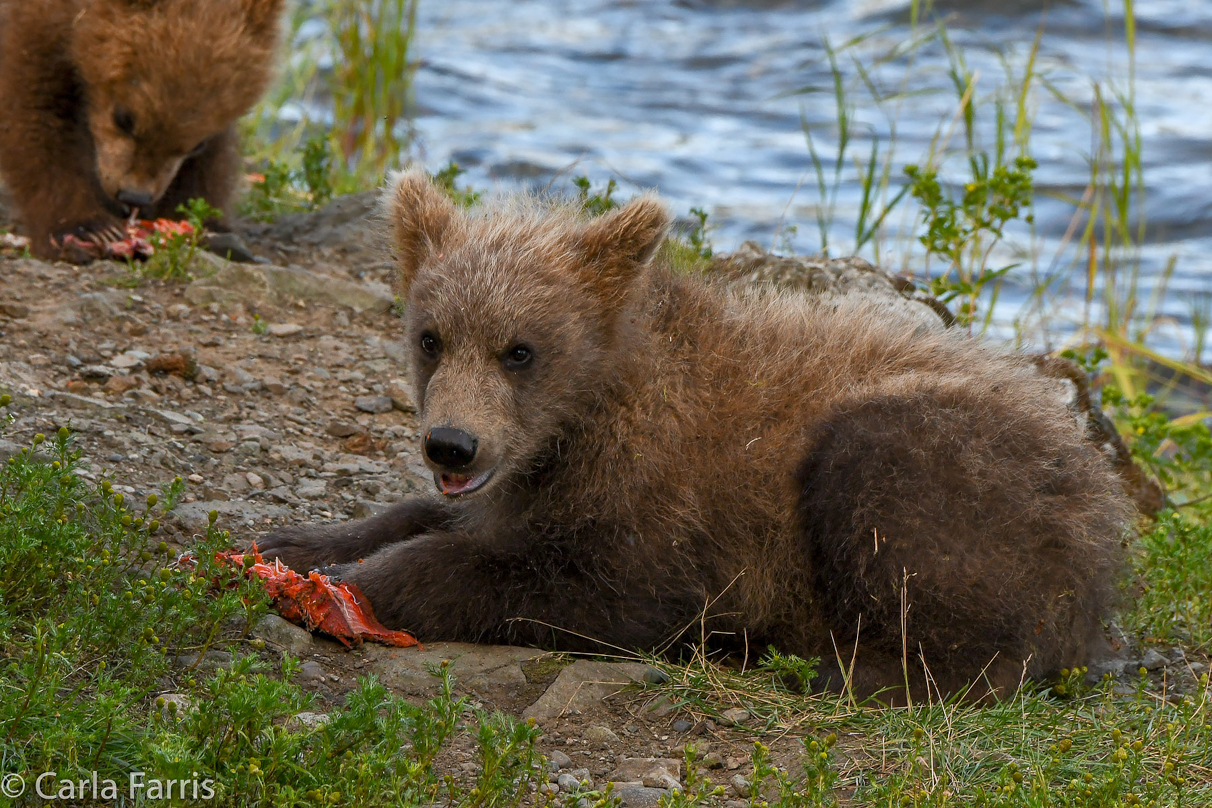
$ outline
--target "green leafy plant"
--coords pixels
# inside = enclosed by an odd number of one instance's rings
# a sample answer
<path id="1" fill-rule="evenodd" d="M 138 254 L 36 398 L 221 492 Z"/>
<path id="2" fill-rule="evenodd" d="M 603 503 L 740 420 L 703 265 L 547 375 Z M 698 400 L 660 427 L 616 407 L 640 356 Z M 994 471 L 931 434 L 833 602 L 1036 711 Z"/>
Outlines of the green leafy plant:
<path id="1" fill-rule="evenodd" d="M 617 187 L 617 182 L 612 177 L 608 180 L 606 186 L 600 191 L 593 191 L 591 181 L 586 176 L 577 176 L 572 179 L 573 185 L 578 189 L 576 198 L 583 210 L 591 216 L 595 217 L 618 207 L 618 202 L 612 196 Z"/>
<path id="2" fill-rule="evenodd" d="M 930 281 L 930 291 L 946 304 L 958 301 L 955 312 L 959 324 L 969 326 L 976 320 L 979 301 L 986 287 L 1000 279 L 1016 265 L 1011 264 L 994 269 L 989 266 L 990 254 L 1001 240 L 1007 223 L 1019 218 L 1021 212 L 1031 204 L 1032 192 L 1031 172 L 1038 165 L 1031 157 L 1019 156 L 1009 165 L 992 160 L 982 152 L 969 161 L 972 177 L 957 200 L 946 191 L 935 170 L 912 165 L 905 167 L 911 195 L 921 203 L 926 231 L 918 238 L 929 256 L 939 256 L 947 262 L 947 270 Z M 1028 212 L 1023 218 L 1028 225 L 1034 220 Z M 989 302 L 990 312 L 984 321 L 987 328 L 993 303 Z"/>
<path id="3" fill-rule="evenodd" d="M 478 203 L 482 196 L 481 192 L 474 190 L 470 185 L 459 189 L 456 180 L 465 171 L 455 161 L 451 160 L 441 169 L 431 176 L 435 183 L 444 190 L 451 200 L 461 207 L 468 208 Z"/>

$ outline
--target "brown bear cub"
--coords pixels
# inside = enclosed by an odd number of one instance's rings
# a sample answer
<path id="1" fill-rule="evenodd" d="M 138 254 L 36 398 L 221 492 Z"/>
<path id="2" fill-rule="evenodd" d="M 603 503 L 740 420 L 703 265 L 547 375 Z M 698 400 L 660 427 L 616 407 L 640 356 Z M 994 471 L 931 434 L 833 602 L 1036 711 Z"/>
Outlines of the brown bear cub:
<path id="1" fill-rule="evenodd" d="M 112 237 L 121 221 L 135 212 L 141 218 L 181 218 L 176 207 L 197 197 L 226 213 L 239 176 L 240 160 L 234 122 L 259 99 L 269 80 L 278 42 L 279 18 L 283 0 L 0 0 L 0 97 L 5 105 L 0 127 L 0 172 L 36 256 L 83 258 L 74 251 L 60 249 L 67 234 L 89 241 Z"/>
<path id="2" fill-rule="evenodd" d="M 1022 680 L 1080 664 L 1102 638 L 1101 618 L 1111 606 L 1129 513 L 1116 476 L 1030 364 L 953 333 L 925 333 L 859 301 L 723 288 L 700 276 L 677 274 L 654 259 L 670 220 L 660 201 L 646 195 L 592 221 L 573 210 L 522 200 L 471 214 L 458 209 L 418 170 L 397 176 L 387 203 L 407 306 L 406 329 L 417 399 L 422 404 L 423 448 L 438 496 L 410 498 L 379 517 L 335 526 L 291 529 L 263 538 L 260 549 L 297 569 L 321 567 L 363 589 L 384 624 L 414 631 L 420 639 L 516 643 L 572 649 L 668 649 L 683 633 L 698 639 L 704 623 L 712 643 L 822 657 L 828 685 L 954 693 L 975 681 L 970 699 L 1008 692 Z"/>

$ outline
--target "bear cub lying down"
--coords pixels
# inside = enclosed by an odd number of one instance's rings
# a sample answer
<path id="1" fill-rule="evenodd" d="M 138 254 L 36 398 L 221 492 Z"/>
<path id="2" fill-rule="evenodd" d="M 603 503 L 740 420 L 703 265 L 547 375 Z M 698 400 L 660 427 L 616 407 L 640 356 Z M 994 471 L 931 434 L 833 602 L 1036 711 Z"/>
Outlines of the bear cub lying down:
<path id="1" fill-rule="evenodd" d="M 654 259 L 670 221 L 660 201 L 647 195 L 592 221 L 571 209 L 521 199 L 470 213 L 456 208 L 420 170 L 397 174 L 387 204 L 407 307 L 406 328 L 417 400 L 422 403 L 424 453 L 439 496 L 409 498 L 381 516 L 342 525 L 289 529 L 263 538 L 261 549 L 297 569 L 321 568 L 363 589 L 384 625 L 411 630 L 423 641 L 505 642 L 573 649 L 663 649 L 704 621 L 716 645 L 776 646 L 783 652 L 822 657 L 825 683 L 869 693 L 884 688 L 954 692 L 974 682 L 969 698 L 1006 693 L 1023 680 L 1080 664 L 1101 639 L 1129 513 L 1118 479 L 1029 363 L 952 333 L 925 334 L 859 302 L 719 287 L 704 278 L 673 273 Z"/>

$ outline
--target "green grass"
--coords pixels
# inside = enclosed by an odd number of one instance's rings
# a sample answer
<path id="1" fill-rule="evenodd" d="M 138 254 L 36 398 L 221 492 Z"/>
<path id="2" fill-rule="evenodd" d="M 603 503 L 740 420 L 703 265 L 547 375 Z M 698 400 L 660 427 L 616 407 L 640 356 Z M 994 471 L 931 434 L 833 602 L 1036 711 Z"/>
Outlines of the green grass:
<path id="1" fill-rule="evenodd" d="M 249 170 L 263 178 L 254 182 L 241 206 L 242 215 L 267 222 L 284 213 L 321 208 L 334 196 L 377 187 L 387 171 L 407 163 L 412 139 L 411 115 L 413 104 L 412 83 L 417 65 L 414 43 L 418 0 L 300 0 L 292 6 L 286 38 L 289 50 L 278 82 L 240 126 Z M 294 102 L 327 110 L 320 120 L 304 116 L 290 123 L 279 116 L 283 107 Z M 324 20 L 320 35 L 304 39 L 304 24 Z"/>
<path id="2" fill-rule="evenodd" d="M 37 774 L 54 770 L 54 781 L 113 780 L 126 795 L 129 772 L 143 772 L 145 783 L 173 779 L 199 783 L 206 804 L 276 806 L 423 805 L 442 799 L 453 786 L 435 769 L 435 761 L 458 735 L 471 736 L 481 767 L 478 784 L 457 795 L 464 806 L 517 804 L 539 773 L 535 727 L 480 710 L 452 694 L 449 673 L 439 669 L 440 695 L 419 707 L 392 695 L 372 678 L 363 679 L 328 723 L 312 730 L 292 725 L 291 717 L 314 706 L 314 699 L 291 682 L 297 663 L 288 657 L 272 665 L 258 654 L 259 641 L 246 639 L 248 628 L 267 610 L 264 592 L 241 575 L 213 562 L 214 550 L 227 548 L 233 540 L 212 521 L 205 537 L 193 550 L 197 566 L 173 564 L 166 544 L 156 540 L 160 516 L 183 492 L 179 478 L 142 502 L 131 502 L 107 480 L 94 486 L 81 478 L 69 427 L 46 439 L 42 436 L 0 468 L 0 774 L 20 774 L 31 787 Z M 221 649 L 233 654 L 232 664 L 207 677 L 176 661 L 180 656 Z M 164 693 L 184 694 L 195 708 L 175 709 Z M 2 414 L 11 401 L 0 395 L 0 435 L 8 421 Z M 195 804 L 194 799 L 158 801 L 154 804 Z"/>

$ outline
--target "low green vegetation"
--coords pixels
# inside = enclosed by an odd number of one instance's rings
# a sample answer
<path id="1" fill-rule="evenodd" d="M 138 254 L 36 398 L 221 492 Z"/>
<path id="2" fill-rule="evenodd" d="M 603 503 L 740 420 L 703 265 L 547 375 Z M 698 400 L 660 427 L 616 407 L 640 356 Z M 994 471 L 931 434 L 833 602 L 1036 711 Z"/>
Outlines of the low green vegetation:
<path id="1" fill-rule="evenodd" d="M 157 537 L 163 512 L 173 507 L 185 488 L 178 477 L 146 501 L 132 502 L 107 479 L 94 486 L 81 477 L 69 427 L 48 438 L 40 436 L 0 468 L 0 776 L 17 774 L 26 780 L 25 804 L 40 804 L 32 785 L 38 773 L 57 773 L 43 786 L 71 803 L 110 804 L 122 801 L 99 790 L 111 779 L 123 800 L 129 796 L 129 773 L 141 771 L 144 787 L 135 803 L 284 806 L 425 805 L 450 797 L 463 806 L 505 805 L 523 802 L 540 769 L 533 726 L 480 710 L 452 694 L 449 673 L 438 668 L 439 696 L 418 707 L 392 695 L 371 677 L 362 681 L 325 725 L 309 727 L 293 718 L 315 701 L 291 681 L 298 663 L 288 657 L 271 665 L 258 654 L 264 643 L 247 639 L 249 627 L 266 612 L 265 593 L 236 570 L 216 564 L 213 553 L 232 544 L 212 513 L 206 536 L 192 549 L 193 563 L 177 563 Z M 434 765 L 438 757 L 459 734 L 472 737 L 481 768 L 475 787 L 456 793 Z M 158 799 L 155 784 L 186 781 L 185 798 Z M 203 664 L 216 651 L 230 655 L 216 670 Z M 0 395 L 0 435 L 11 398 Z M 12 795 L 0 795 L 0 805 L 13 804 Z"/>

